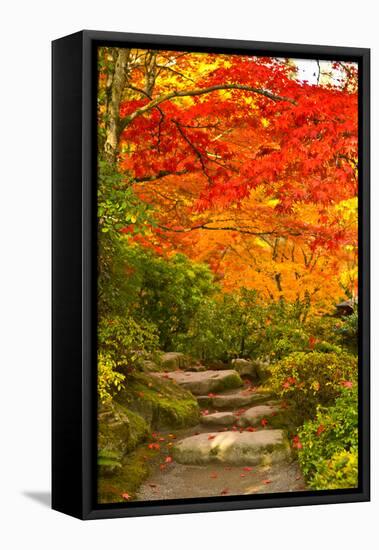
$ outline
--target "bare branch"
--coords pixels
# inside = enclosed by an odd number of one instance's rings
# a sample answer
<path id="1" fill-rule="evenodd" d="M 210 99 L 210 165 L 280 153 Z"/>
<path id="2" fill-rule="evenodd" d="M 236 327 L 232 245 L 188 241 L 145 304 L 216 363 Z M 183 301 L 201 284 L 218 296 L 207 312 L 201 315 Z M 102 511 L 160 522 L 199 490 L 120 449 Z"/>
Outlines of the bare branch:
<path id="1" fill-rule="evenodd" d="M 127 127 L 133 120 L 161 104 L 162 103 L 169 100 L 180 97 L 189 97 L 198 96 L 222 90 L 240 90 L 255 93 L 266 97 L 274 101 L 285 101 L 296 105 L 295 99 L 277 95 L 267 90 L 240 84 L 221 84 L 212 86 L 190 90 L 175 90 L 166 94 L 159 96 L 143 106 L 137 109 L 132 113 L 120 121 L 120 125 L 121 131 Z"/>

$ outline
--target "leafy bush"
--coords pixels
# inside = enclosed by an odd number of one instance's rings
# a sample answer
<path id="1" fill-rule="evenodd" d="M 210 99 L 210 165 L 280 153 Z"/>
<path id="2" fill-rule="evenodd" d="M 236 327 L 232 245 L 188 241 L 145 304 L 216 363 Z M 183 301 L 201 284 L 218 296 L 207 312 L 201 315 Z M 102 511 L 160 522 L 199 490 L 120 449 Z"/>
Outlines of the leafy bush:
<path id="1" fill-rule="evenodd" d="M 348 385 L 357 379 L 357 358 L 344 352 L 340 353 L 301 352 L 291 354 L 274 365 L 272 369 L 271 385 L 275 393 L 279 396 L 290 401 L 295 415 L 304 418 L 310 418 L 315 414 L 318 404 L 326 406 L 331 404 L 341 393 L 344 384 Z"/>
<path id="2" fill-rule="evenodd" d="M 133 318 L 123 319 L 117 318 L 111 319 L 104 319 L 99 323 L 98 334 L 98 392 L 99 398 L 103 403 L 110 400 L 113 394 L 118 391 L 123 387 L 126 375 L 134 368 L 139 367 L 146 358 L 157 348 L 158 340 L 154 326 L 146 322 L 142 323 L 137 323 Z"/>
<path id="3" fill-rule="evenodd" d="M 185 256 L 178 254 L 168 258 L 164 258 L 141 246 L 129 243 L 126 238 L 120 246 L 118 260 L 113 267 L 112 282 L 117 281 L 110 289 L 108 285 L 106 295 L 109 303 L 114 293 L 115 299 L 111 309 L 121 315 L 120 307 L 121 303 L 125 315 L 130 315 L 139 322 L 149 322 L 155 325 L 159 339 L 159 344 L 162 349 L 169 350 L 173 348 L 173 341 L 177 334 L 187 332 L 190 323 L 202 303 L 217 290 L 213 280 L 213 275 L 207 265 L 193 262 Z"/>
<path id="4" fill-rule="evenodd" d="M 238 294 L 222 294 L 204 300 L 189 323 L 188 331 L 177 336 L 174 343 L 178 349 L 202 360 L 210 360 L 219 359 L 226 361 L 236 357 L 246 357 L 251 355 L 255 346 L 257 333 L 264 322 L 264 310 L 257 293 L 245 289 Z"/>
<path id="5" fill-rule="evenodd" d="M 358 343 L 358 336 L 359 324 L 358 311 L 356 310 L 349 316 L 343 317 L 341 321 L 337 323 L 337 328 L 336 330 L 342 344 L 349 349 L 353 353 L 357 353 Z"/>
<path id="6" fill-rule="evenodd" d="M 308 484 L 311 488 L 320 489 L 331 489 L 357 487 L 358 477 L 358 403 L 356 385 L 352 388 L 345 388 L 340 397 L 336 399 L 335 404 L 327 409 L 319 407 L 316 418 L 312 421 L 306 422 L 298 432 L 300 445 L 299 456 L 299 461 Z"/>
<path id="7" fill-rule="evenodd" d="M 116 371 L 116 362 L 104 353 L 99 350 L 98 357 L 98 395 L 100 402 L 104 404 L 111 401 L 113 395 L 122 389 L 125 378 L 125 375 Z"/>

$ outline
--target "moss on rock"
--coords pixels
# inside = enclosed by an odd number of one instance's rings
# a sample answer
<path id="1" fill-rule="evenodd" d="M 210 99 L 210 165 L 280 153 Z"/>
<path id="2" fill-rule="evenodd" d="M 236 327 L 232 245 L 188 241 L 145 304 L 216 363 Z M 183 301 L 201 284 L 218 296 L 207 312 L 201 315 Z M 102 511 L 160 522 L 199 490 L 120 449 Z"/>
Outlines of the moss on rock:
<path id="1" fill-rule="evenodd" d="M 99 411 L 98 418 L 98 464 L 101 472 L 105 474 L 113 472 L 120 469 L 120 462 L 124 455 L 136 448 L 136 446 L 147 438 L 150 432 L 149 426 L 142 417 L 119 403 L 114 402 L 106 407 L 102 406 Z"/>
<path id="2" fill-rule="evenodd" d="M 125 406 L 144 418 L 147 423 L 154 429 L 177 428 L 181 428 L 196 425 L 199 421 L 200 413 L 198 403 L 191 393 L 168 380 L 150 376 L 146 373 L 134 373 L 128 380 L 126 388 L 119 393 L 116 397 L 117 402 Z"/>

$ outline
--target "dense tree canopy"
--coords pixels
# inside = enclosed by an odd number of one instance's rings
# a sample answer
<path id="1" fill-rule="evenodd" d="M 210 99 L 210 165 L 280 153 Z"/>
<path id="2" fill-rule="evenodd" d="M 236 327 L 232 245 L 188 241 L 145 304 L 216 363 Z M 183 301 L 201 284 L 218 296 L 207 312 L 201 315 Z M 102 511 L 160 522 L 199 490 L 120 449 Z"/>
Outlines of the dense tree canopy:
<path id="1" fill-rule="evenodd" d="M 108 185 L 107 193 L 134 193 L 136 206 L 139 201 L 142 205 L 118 220 L 117 230 L 165 257 L 180 252 L 197 261 L 208 263 L 225 290 L 231 291 L 242 286 L 261 290 L 268 299 L 310 299 L 319 311 L 328 310 L 338 298 L 355 296 L 357 273 L 357 74 L 354 64 L 337 63 L 331 64 L 331 75 L 324 84 L 311 84 L 297 79 L 295 62 L 283 59 L 199 53 L 103 48 L 99 55 L 100 79 L 99 101 L 100 155 L 115 166 L 119 177 Z M 150 219 L 145 213 L 148 207 L 152 209 Z M 100 223 L 109 221 L 104 215 Z"/>

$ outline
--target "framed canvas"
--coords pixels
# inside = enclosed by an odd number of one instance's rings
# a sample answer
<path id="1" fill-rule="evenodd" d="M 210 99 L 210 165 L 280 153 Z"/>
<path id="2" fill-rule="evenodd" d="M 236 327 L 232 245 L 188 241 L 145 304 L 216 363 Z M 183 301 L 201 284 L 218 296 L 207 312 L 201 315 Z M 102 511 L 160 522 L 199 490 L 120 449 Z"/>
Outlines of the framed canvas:
<path id="1" fill-rule="evenodd" d="M 368 49 L 84 31 L 53 41 L 53 397 L 52 508 L 83 519 L 365 501 L 369 500 L 369 58 Z"/>

